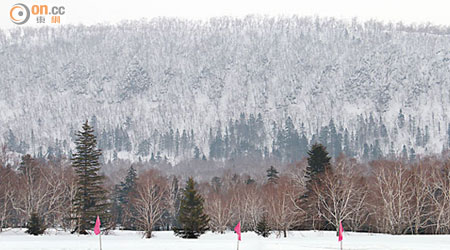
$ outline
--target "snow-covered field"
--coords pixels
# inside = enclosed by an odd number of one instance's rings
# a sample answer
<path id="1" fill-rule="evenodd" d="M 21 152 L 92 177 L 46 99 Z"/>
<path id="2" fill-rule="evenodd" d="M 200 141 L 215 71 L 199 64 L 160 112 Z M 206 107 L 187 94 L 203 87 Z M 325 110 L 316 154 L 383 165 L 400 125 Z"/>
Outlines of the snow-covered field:
<path id="1" fill-rule="evenodd" d="M 153 239 L 143 239 L 140 232 L 113 231 L 110 235 L 102 235 L 103 250 L 124 250 L 128 249 L 137 250 L 149 250 L 153 249 L 164 250 L 232 250 L 237 248 L 236 235 L 231 232 L 224 234 L 207 233 L 196 240 L 188 240 L 175 237 L 172 232 L 155 232 Z M 25 234 L 23 230 L 17 229 L 12 229 L 0 234 L 0 250 L 94 250 L 99 249 L 98 237 L 93 235 L 85 236 L 70 235 L 69 233 L 52 231 L 42 236 L 32 236 Z M 365 249 L 369 250 L 394 249 L 402 250 L 411 249 L 429 250 L 450 249 L 450 235 L 443 235 L 397 236 L 377 234 L 357 233 L 344 233 L 344 249 Z M 340 249 L 335 232 L 292 231 L 287 238 L 279 238 L 274 234 L 267 238 L 260 237 L 253 233 L 243 233 L 240 245 L 240 250 L 293 250 L 312 249 L 319 250 Z"/>

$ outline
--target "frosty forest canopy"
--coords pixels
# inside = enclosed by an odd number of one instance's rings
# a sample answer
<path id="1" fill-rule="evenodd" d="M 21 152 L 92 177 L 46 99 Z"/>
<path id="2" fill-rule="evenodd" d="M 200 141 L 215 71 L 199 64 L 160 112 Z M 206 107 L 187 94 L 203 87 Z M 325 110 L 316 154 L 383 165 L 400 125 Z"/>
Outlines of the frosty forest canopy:
<path id="1" fill-rule="evenodd" d="M 214 159 L 220 161 L 250 156 L 285 162 L 293 162 L 306 155 L 306 149 L 316 141 L 326 145 L 333 157 L 342 152 L 366 161 L 393 156 L 406 156 L 414 160 L 415 156 L 439 153 L 449 148 L 450 129 L 449 118 L 450 41 L 448 27 L 420 26 L 415 27 L 393 24 L 346 22 L 334 19 L 249 17 L 243 19 L 217 18 L 204 22 L 163 18 L 140 22 L 125 22 L 119 25 L 65 26 L 58 29 L 43 28 L 39 29 L 21 28 L 0 32 L 0 96 L 0 141 L 11 151 L 38 156 L 70 155 L 75 131 L 80 121 L 90 118 L 98 137 L 104 160 L 118 159 L 167 161 L 173 164 L 196 158 Z M 301 154 L 293 154 L 298 147 Z"/>
<path id="2" fill-rule="evenodd" d="M 346 22 L 334 19 L 248 17 L 243 19 L 217 18 L 205 22 L 163 18 L 139 22 L 124 22 L 118 25 L 68 26 L 41 29 L 21 28 L 0 32 L 0 230 L 27 226 L 29 234 L 40 235 L 48 229 L 59 229 L 80 234 L 89 234 L 99 215 L 103 231 L 118 229 L 143 231 L 146 238 L 154 237 L 154 231 L 171 230 L 182 239 L 198 238 L 209 231 L 223 233 L 239 225 L 239 229 L 266 237 L 275 234 L 289 238 L 289 230 L 337 230 L 341 223 L 350 231 L 402 234 L 450 234 L 450 31 L 449 27 L 411 26 L 373 22 Z"/>

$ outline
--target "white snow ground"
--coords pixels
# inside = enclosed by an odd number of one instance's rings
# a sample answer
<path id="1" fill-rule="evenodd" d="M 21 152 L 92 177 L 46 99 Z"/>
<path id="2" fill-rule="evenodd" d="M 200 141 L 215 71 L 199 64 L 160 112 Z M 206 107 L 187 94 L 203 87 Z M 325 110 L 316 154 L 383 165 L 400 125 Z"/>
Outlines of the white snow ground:
<path id="1" fill-rule="evenodd" d="M 115 231 L 110 235 L 102 235 L 103 250 L 124 250 L 128 249 L 137 250 L 150 250 L 154 249 L 161 250 L 236 250 L 236 235 L 231 232 L 224 234 L 207 233 L 196 240 L 188 240 L 175 237 L 172 232 L 155 232 L 153 239 L 144 239 L 140 232 Z M 98 236 L 93 235 L 83 236 L 72 235 L 66 232 L 60 232 L 52 231 L 42 236 L 31 236 L 26 234 L 20 229 L 12 229 L 0 234 L 0 250 L 99 250 Z M 431 250 L 450 249 L 450 235 L 420 235 L 416 236 L 408 235 L 398 236 L 379 234 L 355 233 L 344 233 L 344 249 L 361 250 Z M 304 250 L 308 249 L 321 250 L 340 249 L 335 232 L 296 231 L 289 233 L 288 238 L 278 238 L 273 234 L 268 238 L 262 238 L 253 233 L 243 233 L 240 245 L 240 250 Z"/>

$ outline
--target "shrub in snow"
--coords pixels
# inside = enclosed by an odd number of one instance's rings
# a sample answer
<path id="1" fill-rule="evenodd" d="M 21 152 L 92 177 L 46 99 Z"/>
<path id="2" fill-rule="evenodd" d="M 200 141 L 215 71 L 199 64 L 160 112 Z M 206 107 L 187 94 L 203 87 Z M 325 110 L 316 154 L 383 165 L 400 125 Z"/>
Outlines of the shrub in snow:
<path id="1" fill-rule="evenodd" d="M 27 229 L 26 233 L 33 235 L 42 235 L 46 229 L 45 224 L 44 226 L 43 222 L 37 213 L 32 213 L 30 219 L 27 224 Z"/>

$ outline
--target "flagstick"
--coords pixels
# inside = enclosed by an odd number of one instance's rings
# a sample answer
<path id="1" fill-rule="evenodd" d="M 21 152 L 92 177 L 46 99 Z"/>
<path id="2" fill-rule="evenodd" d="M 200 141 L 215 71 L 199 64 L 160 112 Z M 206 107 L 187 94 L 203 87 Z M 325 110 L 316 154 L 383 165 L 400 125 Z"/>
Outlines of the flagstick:
<path id="1" fill-rule="evenodd" d="M 239 250 L 239 239 L 237 242 L 237 250 Z"/>
<path id="2" fill-rule="evenodd" d="M 340 250 L 343 250 L 343 245 L 341 244 L 343 244 L 341 240 L 340 243 Z"/>
<path id="3" fill-rule="evenodd" d="M 100 250 L 102 250 L 102 245 L 101 238 L 101 234 L 99 234 Z"/>

